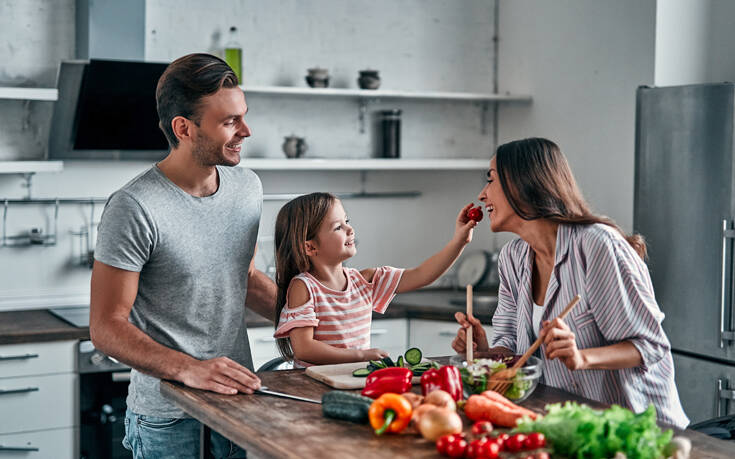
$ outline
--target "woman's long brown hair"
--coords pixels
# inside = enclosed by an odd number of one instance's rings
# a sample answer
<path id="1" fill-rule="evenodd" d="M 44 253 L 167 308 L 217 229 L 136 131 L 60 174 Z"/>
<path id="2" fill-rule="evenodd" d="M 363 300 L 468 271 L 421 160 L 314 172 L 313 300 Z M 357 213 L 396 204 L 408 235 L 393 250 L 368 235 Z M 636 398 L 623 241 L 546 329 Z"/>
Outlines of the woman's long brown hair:
<path id="1" fill-rule="evenodd" d="M 591 224 L 600 223 L 612 227 L 621 234 L 642 259 L 646 260 L 647 250 L 644 238 L 638 234 L 626 235 L 622 229 L 610 218 L 593 214 L 577 185 L 567 161 L 560 149 L 554 142 L 543 138 L 528 138 L 507 143 L 498 147 L 496 154 L 496 172 L 505 196 L 517 215 L 527 221 L 542 218 L 559 223 L 576 224 Z"/>
<path id="2" fill-rule="evenodd" d="M 308 271 L 312 266 L 305 250 L 305 242 L 314 239 L 323 220 L 337 199 L 334 195 L 327 193 L 312 193 L 295 198 L 284 205 L 277 214 L 274 239 L 276 270 L 277 300 L 274 320 L 276 329 L 278 327 L 280 315 L 287 301 L 287 290 L 293 278 L 300 273 Z M 280 353 L 287 360 L 293 360 L 293 351 L 289 338 L 278 338 L 276 342 Z"/>

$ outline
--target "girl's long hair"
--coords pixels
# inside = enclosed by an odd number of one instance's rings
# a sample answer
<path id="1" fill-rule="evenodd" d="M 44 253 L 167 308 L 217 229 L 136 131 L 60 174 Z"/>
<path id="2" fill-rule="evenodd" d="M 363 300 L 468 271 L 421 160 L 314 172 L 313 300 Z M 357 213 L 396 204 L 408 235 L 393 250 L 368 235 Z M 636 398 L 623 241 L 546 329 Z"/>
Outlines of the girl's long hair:
<path id="1" fill-rule="evenodd" d="M 276 271 L 277 298 L 274 321 L 276 329 L 279 323 L 280 315 L 287 301 L 287 290 L 293 278 L 300 273 L 308 271 L 311 267 L 311 263 L 305 249 L 305 242 L 315 238 L 323 220 L 337 199 L 334 195 L 327 193 L 312 193 L 295 198 L 284 205 L 277 214 L 274 239 Z M 289 338 L 278 338 L 276 342 L 280 353 L 287 360 L 293 360 L 293 351 Z"/>
<path id="2" fill-rule="evenodd" d="M 620 233 L 643 260 L 647 258 L 647 250 L 644 238 L 638 234 L 626 235 L 622 229 L 610 218 L 593 214 L 577 185 L 567 161 L 560 149 L 554 142 L 543 138 L 528 138 L 507 143 L 499 146 L 496 153 L 496 171 L 503 191 L 509 203 L 516 213 L 525 220 L 532 220 L 542 218 L 559 223 L 576 224 L 589 224 L 600 223 L 612 227 Z"/>

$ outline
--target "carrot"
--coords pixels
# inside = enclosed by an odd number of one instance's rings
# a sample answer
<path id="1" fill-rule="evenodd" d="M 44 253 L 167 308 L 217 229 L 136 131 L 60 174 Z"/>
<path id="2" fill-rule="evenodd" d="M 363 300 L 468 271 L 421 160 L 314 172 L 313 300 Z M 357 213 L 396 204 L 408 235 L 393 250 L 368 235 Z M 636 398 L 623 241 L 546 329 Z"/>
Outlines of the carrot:
<path id="1" fill-rule="evenodd" d="M 466 416 L 473 421 L 481 421 L 479 420 L 489 421 L 496 425 L 507 427 L 515 427 L 517 420 L 521 418 L 526 414 L 521 410 L 514 409 L 482 395 L 472 395 L 467 401 L 464 408 Z"/>
<path id="2" fill-rule="evenodd" d="M 539 416 L 537 413 L 515 404 L 502 395 L 492 390 L 487 390 L 489 391 L 484 391 L 481 395 L 502 405 L 514 411 L 518 411 L 520 414 L 529 416 L 530 418 L 535 419 Z"/>

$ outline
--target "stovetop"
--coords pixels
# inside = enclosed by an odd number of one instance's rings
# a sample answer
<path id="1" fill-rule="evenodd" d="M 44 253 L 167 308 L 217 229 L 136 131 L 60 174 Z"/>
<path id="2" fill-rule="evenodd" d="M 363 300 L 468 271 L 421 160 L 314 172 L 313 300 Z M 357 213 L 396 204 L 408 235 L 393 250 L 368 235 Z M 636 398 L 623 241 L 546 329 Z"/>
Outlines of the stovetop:
<path id="1" fill-rule="evenodd" d="M 81 305 L 79 306 L 67 306 L 54 308 L 50 308 L 49 311 L 56 316 L 74 326 L 82 328 L 89 327 L 89 306 L 85 305 Z"/>

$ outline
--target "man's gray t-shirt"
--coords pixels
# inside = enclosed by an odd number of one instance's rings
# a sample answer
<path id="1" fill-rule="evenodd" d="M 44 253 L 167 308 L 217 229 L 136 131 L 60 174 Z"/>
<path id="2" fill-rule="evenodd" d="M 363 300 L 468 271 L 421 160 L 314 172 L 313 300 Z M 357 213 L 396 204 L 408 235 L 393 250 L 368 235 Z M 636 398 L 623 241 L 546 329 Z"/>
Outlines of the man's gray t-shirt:
<path id="1" fill-rule="evenodd" d="M 193 197 L 172 183 L 155 165 L 113 194 L 108 200 L 99 225 L 95 256 L 97 261 L 123 270 L 140 272 L 138 292 L 128 320 L 158 343 L 202 360 L 226 356 L 252 370 L 252 360 L 244 317 L 249 265 L 254 253 L 262 204 L 262 186 L 256 174 L 250 170 L 242 168 L 217 167 L 220 187 L 212 196 Z M 127 402 L 128 408 L 135 413 L 160 417 L 185 417 L 184 413 L 159 393 L 159 379 L 132 369 Z"/>

